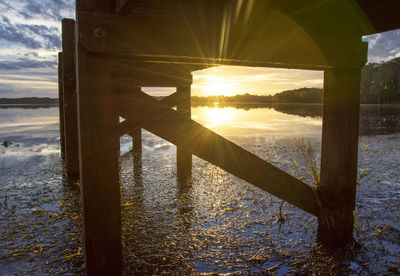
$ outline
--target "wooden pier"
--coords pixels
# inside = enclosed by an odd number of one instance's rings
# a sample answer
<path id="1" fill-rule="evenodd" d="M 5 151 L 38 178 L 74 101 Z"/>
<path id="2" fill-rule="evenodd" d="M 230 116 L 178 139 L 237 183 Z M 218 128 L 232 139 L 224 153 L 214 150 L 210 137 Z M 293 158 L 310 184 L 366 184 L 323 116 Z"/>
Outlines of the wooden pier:
<path id="1" fill-rule="evenodd" d="M 177 178 L 184 179 L 191 175 L 193 154 L 319 218 L 318 241 L 330 247 L 343 247 L 353 240 L 353 214 L 356 192 L 360 72 L 367 59 L 367 44 L 361 40 L 364 35 L 400 28 L 399 6 L 396 0 L 380 1 L 356 0 L 331 1 L 213 0 L 76 0 L 76 21 L 67 18 L 62 21 L 63 50 L 59 57 L 61 143 L 65 159 L 67 176 L 72 180 L 80 179 L 83 204 L 85 254 L 86 268 L 89 275 L 122 275 L 121 216 L 118 157 L 120 136 L 126 134 L 132 136 L 135 156 L 141 156 L 141 128 L 177 145 Z M 324 97 L 321 160 L 321 179 L 317 190 L 263 160 L 192 120 L 191 115 L 190 88 L 192 81 L 191 72 L 218 65 L 232 65 L 320 70 L 324 70 Z M 141 91 L 141 87 L 176 87 L 176 92 L 159 102 Z M 126 119 L 120 124 L 119 117 Z"/>

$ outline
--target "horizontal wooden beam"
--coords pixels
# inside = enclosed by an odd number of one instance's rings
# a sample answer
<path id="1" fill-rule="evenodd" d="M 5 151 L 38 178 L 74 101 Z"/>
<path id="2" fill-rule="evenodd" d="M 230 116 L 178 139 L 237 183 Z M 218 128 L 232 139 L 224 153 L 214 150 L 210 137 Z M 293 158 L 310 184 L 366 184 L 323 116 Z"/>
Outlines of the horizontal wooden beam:
<path id="1" fill-rule="evenodd" d="M 136 60 L 146 62 L 212 66 L 224 64 L 229 65 L 260 66 L 311 69 L 317 70 L 326 68 L 341 67 L 360 67 L 366 63 L 366 50 L 361 41 L 361 36 L 356 37 L 318 36 L 312 37 L 299 26 L 288 20 L 284 23 L 275 25 L 270 22 L 261 22 L 265 27 L 261 26 L 247 30 L 242 26 L 235 28 L 234 24 L 229 30 L 229 36 L 225 37 L 223 29 L 225 23 L 214 18 L 196 18 L 189 20 L 180 13 L 175 17 L 150 17 L 142 15 L 126 16 L 85 12 L 78 14 L 81 26 L 79 35 L 81 44 L 89 51 L 114 55 L 130 56 L 132 60 Z"/>
<path id="2" fill-rule="evenodd" d="M 113 72 L 114 78 L 126 88 L 133 87 L 175 87 L 181 85 L 188 85 L 192 84 L 192 76 L 190 72 L 196 70 L 200 70 L 208 67 L 203 65 L 181 64 L 173 64 L 169 62 L 146 62 L 140 61 L 129 56 L 119 56 L 103 55 L 101 56 L 109 62 L 109 66 L 113 68 Z"/>
<path id="3" fill-rule="evenodd" d="M 114 99 L 120 113 L 126 120 L 125 126 L 128 125 L 135 126 L 139 125 L 143 128 L 176 145 L 184 145 L 186 149 L 193 154 L 258 187 L 263 190 L 276 196 L 314 215 L 318 215 L 318 209 L 312 188 L 294 177 L 284 172 L 244 149 L 167 106 L 159 102 L 150 96 L 142 92 L 133 94 L 128 97 L 116 95 Z"/>

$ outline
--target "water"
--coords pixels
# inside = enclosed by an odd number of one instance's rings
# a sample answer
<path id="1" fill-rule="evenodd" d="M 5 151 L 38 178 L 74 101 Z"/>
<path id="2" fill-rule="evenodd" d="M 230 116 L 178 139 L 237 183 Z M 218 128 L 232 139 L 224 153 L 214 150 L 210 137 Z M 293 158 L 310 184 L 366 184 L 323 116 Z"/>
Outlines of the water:
<path id="1" fill-rule="evenodd" d="M 361 246 L 351 254 L 328 256 L 315 247 L 316 225 L 315 218 L 285 203 L 282 208 L 283 223 L 278 221 L 281 201 L 198 158 L 194 158 L 192 182 L 188 185 L 176 182 L 175 146 L 143 130 L 143 153 L 142 168 L 134 170 L 133 156 L 129 153 L 132 141 L 126 135 L 121 138 L 121 187 L 124 270 L 128 274 L 174 273 L 181 274 L 206 273 L 274 273 L 284 275 L 297 272 L 372 274 L 392 273 L 400 267 L 400 210 L 400 138 L 400 108 L 393 106 L 379 107 L 367 106 L 362 108 L 359 154 L 359 172 L 366 174 L 358 188 L 355 233 L 355 238 Z M 84 273 L 83 262 L 79 210 L 79 192 L 62 177 L 62 165 L 60 161 L 58 127 L 58 107 L 32 109 L 12 108 L 0 108 L 0 142 L 7 140 L 14 143 L 8 147 L 0 146 L 0 245 L 0 274 L 28 273 L 45 274 Z M 302 137 L 313 144 L 318 159 L 321 137 L 321 107 L 317 105 L 291 105 L 259 106 L 238 105 L 234 106 L 193 106 L 192 118 L 282 169 L 309 182 L 311 178 L 303 164 L 296 156 L 294 137 Z"/>

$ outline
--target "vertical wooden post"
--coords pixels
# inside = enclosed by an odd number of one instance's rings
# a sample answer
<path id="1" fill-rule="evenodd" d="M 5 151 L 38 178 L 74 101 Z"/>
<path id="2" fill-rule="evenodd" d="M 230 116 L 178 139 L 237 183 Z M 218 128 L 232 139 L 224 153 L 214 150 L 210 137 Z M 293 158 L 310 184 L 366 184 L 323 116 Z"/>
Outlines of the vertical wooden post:
<path id="1" fill-rule="evenodd" d="M 81 178 L 81 188 L 83 203 L 84 234 L 86 269 L 88 275 L 122 275 L 121 215 L 118 154 L 119 150 L 119 133 L 118 129 L 119 119 L 118 113 L 113 102 L 113 83 L 111 62 L 108 58 L 100 54 L 88 52 L 80 43 L 78 37 L 77 47 L 78 91 L 79 129 L 79 150 Z M 77 30 L 79 35 L 81 26 L 79 26 L 80 12 L 113 12 L 113 1 L 109 0 L 96 1 L 92 0 L 77 0 Z M 99 39 L 93 36 L 92 39 Z"/>
<path id="2" fill-rule="evenodd" d="M 142 178 L 142 139 L 141 134 L 142 136 L 142 130 L 140 129 L 131 134 L 133 144 L 132 153 L 134 182 L 135 186 L 140 187 L 141 187 L 143 183 Z"/>
<path id="3" fill-rule="evenodd" d="M 130 134 L 132 138 L 133 148 L 132 146 L 133 158 L 134 168 L 135 172 L 141 171 L 142 161 L 142 130 L 141 128 L 136 131 Z M 135 87 L 133 93 L 137 93 L 141 92 L 141 87 Z"/>
<path id="4" fill-rule="evenodd" d="M 329 247 L 334 248 L 343 247 L 353 240 L 353 222 L 354 224 L 353 212 L 355 205 L 357 166 L 358 138 L 360 94 L 360 77 L 361 69 L 348 69 L 337 68 L 324 71 L 324 87 L 322 141 L 321 160 L 321 175 L 320 184 L 317 192 L 317 196 L 322 208 L 318 220 L 319 224 L 317 237 L 320 242 Z"/>
<path id="5" fill-rule="evenodd" d="M 120 194 L 118 156 L 119 148 L 118 115 L 114 108 L 112 90 L 112 80 L 109 73 L 109 66 L 105 58 L 87 52 L 78 45 L 78 63 L 79 85 L 78 91 L 79 109 L 79 132 L 80 142 L 79 146 L 84 220 L 84 229 L 87 275 L 118 275 L 122 273 L 121 233 Z"/>
<path id="6" fill-rule="evenodd" d="M 132 153 L 133 157 L 134 175 L 135 182 L 138 183 L 139 181 L 137 180 L 141 179 L 142 169 L 142 131 L 143 130 L 139 129 L 138 130 L 131 134 L 133 144 Z"/>
<path id="7" fill-rule="evenodd" d="M 192 173 L 192 154 L 186 148 L 186 144 L 177 145 L 177 171 L 178 179 L 185 181 L 189 177 L 190 177 Z M 180 86 L 177 87 L 177 92 L 179 95 L 179 101 L 177 105 L 177 111 L 190 118 L 191 116 L 191 90 L 190 83 L 186 85 Z"/>
<path id="8" fill-rule="evenodd" d="M 140 128 L 139 130 L 138 130 L 131 134 L 133 144 L 132 151 L 134 154 L 135 158 L 137 158 L 141 157 L 142 153 L 142 132 Z"/>
<path id="9" fill-rule="evenodd" d="M 78 137 L 77 118 L 77 100 L 76 87 L 75 64 L 75 21 L 71 19 L 62 19 L 62 44 L 63 52 L 62 56 L 63 76 L 62 75 L 63 83 L 63 95 L 64 117 L 65 145 L 66 169 L 68 178 L 72 181 L 79 179 Z"/>
<path id="10" fill-rule="evenodd" d="M 62 52 L 58 52 L 58 73 L 59 103 L 59 117 L 60 123 L 59 122 L 60 135 L 60 139 L 61 157 L 63 161 L 65 157 L 65 143 L 64 122 L 64 112 L 63 91 L 63 75 L 62 56 Z"/>

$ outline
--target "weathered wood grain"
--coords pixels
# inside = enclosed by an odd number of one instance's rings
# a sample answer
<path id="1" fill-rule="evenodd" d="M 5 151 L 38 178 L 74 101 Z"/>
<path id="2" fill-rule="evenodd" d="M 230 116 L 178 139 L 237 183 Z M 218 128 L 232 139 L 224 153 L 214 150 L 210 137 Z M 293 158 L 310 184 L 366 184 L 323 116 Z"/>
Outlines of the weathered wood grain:
<path id="1" fill-rule="evenodd" d="M 118 154 L 119 150 L 119 141 L 118 130 L 119 118 L 113 103 L 113 85 L 111 60 L 93 53 L 87 52 L 81 43 L 82 37 L 78 37 L 77 45 L 78 103 L 79 117 L 78 121 L 79 127 L 79 152 L 82 201 L 83 199 L 83 221 L 85 252 L 85 266 L 87 275 L 122 275 L 121 215 Z M 115 12 L 115 0 L 77 0 L 77 25 L 78 35 L 85 24 L 79 14 L 84 11 L 111 13 Z"/>
<path id="2" fill-rule="evenodd" d="M 68 177 L 71 182 L 79 179 L 79 165 L 78 142 L 77 106 L 76 80 L 75 71 L 75 21 L 71 19 L 63 19 L 62 24 L 62 37 L 63 59 L 62 63 L 63 67 L 63 99 L 64 115 L 65 147 L 66 171 Z"/>
<path id="3" fill-rule="evenodd" d="M 177 106 L 178 103 L 182 101 L 182 95 L 179 93 L 176 92 L 160 100 L 160 103 L 162 103 L 171 107 Z"/>
<path id="4" fill-rule="evenodd" d="M 311 36 L 300 25 L 286 17 L 281 18 L 281 25 L 271 21 L 263 21 L 259 23 L 263 28 L 240 26 L 226 26 L 227 22 L 213 20 L 203 21 L 196 19 L 189 20 L 182 14 L 172 17 L 148 17 L 144 15 L 128 16 L 93 13 L 81 13 L 81 17 L 85 27 L 79 30 L 83 45 L 90 51 L 109 54 L 134 56 L 135 59 L 151 62 L 169 62 L 177 64 L 210 65 L 224 64 L 254 66 L 263 66 L 286 67 L 310 69 L 320 69 L 336 67 L 353 67 L 365 63 L 366 56 L 362 55 L 363 44 L 358 40 L 354 40 L 350 37 L 338 37 L 327 34 Z M 351 53 L 346 50 L 353 49 Z M 331 47 L 333 42 L 336 47 Z"/>
<path id="5" fill-rule="evenodd" d="M 318 240 L 324 244 L 333 247 L 341 247 L 347 244 L 353 240 L 353 226 L 354 222 L 353 213 L 355 206 L 357 167 L 358 137 L 359 119 L 360 91 L 360 79 L 361 69 L 348 69 L 338 68 L 331 70 L 326 70 L 324 74 L 324 97 L 321 160 L 320 184 L 318 190 L 318 199 L 321 206 L 319 217 Z"/>

